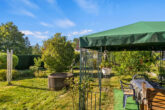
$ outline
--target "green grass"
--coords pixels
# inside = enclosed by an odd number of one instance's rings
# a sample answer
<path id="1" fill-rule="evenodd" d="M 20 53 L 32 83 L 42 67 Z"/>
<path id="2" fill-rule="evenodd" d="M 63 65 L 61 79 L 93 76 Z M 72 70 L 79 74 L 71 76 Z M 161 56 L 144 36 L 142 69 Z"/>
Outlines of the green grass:
<path id="1" fill-rule="evenodd" d="M 47 88 L 47 78 L 33 78 L 31 79 L 26 79 L 12 82 L 13 86 L 5 86 L 8 84 L 5 82 L 0 82 L 0 110 L 2 109 L 7 110 L 35 110 L 58 110 L 64 110 L 64 106 L 65 107 L 66 110 L 69 110 L 65 106 L 70 107 L 71 107 L 71 102 L 69 97 L 65 97 L 65 103 L 62 103 L 62 96 L 65 95 L 66 91 L 64 90 L 53 92 L 55 91 L 49 91 Z"/>
<path id="2" fill-rule="evenodd" d="M 123 92 L 122 91 L 118 89 L 114 89 L 114 110 L 124 110 L 122 104 L 123 106 Z M 136 104 L 135 100 L 133 100 L 133 97 L 128 97 L 127 100 L 127 102 L 125 110 L 138 110 L 138 108 Z"/>
<path id="3" fill-rule="evenodd" d="M 12 81 L 13 86 L 7 86 L 7 82 L 0 82 L 0 110 L 72 110 L 72 98 L 70 90 L 66 90 L 64 89 L 60 91 L 49 91 L 48 88 L 48 79 L 46 78 L 26 78 L 24 79 Z M 113 76 L 109 78 L 103 78 L 102 81 L 102 104 L 101 106 L 103 110 L 122 110 L 122 102 L 123 94 L 120 89 L 119 79 L 128 80 L 132 77 L 130 75 L 126 76 L 122 75 L 124 76 Z M 136 105 L 132 99 L 133 98 L 128 98 L 128 102 L 126 106 L 127 109 L 132 109 L 130 108 L 136 109 Z M 94 82 L 91 84 L 93 87 L 92 91 L 94 92 L 98 92 L 99 91 L 98 84 L 98 77 L 94 78 Z M 78 90 L 75 96 L 75 110 L 79 109 L 78 108 L 78 103 L 79 95 Z M 79 72 L 77 69 L 75 72 L 74 70 L 75 76 L 75 80 L 78 80 L 79 78 L 78 74 Z M 98 93 L 96 97 L 97 108 L 98 110 L 99 99 L 99 95 Z M 94 110 L 94 101 L 95 103 L 94 96 L 95 98 L 94 93 L 92 97 L 92 106 Z M 89 94 L 88 100 L 89 102 L 89 108 L 90 106 L 91 98 Z M 95 70 L 94 73 L 96 72 Z"/>

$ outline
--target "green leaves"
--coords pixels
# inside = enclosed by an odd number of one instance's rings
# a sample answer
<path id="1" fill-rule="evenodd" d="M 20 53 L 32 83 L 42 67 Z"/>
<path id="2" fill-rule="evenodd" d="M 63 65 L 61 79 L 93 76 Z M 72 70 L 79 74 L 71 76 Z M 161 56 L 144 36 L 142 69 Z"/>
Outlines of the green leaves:
<path id="1" fill-rule="evenodd" d="M 114 52 L 116 62 L 118 65 L 119 66 L 115 66 L 114 69 L 115 69 L 121 74 L 132 74 L 130 75 L 136 74 L 140 72 L 141 73 L 149 71 L 152 64 L 155 64 L 156 60 L 156 54 L 150 51 L 124 51 L 120 52 Z"/>
<path id="2" fill-rule="evenodd" d="M 7 67 L 7 54 L 5 53 L 0 53 L 0 69 L 6 69 Z M 18 63 L 18 59 L 19 60 L 17 56 L 15 55 L 13 55 L 13 68 L 15 68 Z"/>
<path id="3" fill-rule="evenodd" d="M 1 50 L 6 51 L 8 49 L 13 49 L 13 52 L 16 54 L 30 54 L 31 52 L 31 48 L 30 43 L 28 39 L 28 37 L 24 37 L 26 38 L 22 37 L 25 35 L 23 33 L 19 31 L 16 25 L 15 26 L 12 22 L 8 22 L 5 24 L 1 24 L 0 27 L 0 50 L 3 51 Z"/>
<path id="4" fill-rule="evenodd" d="M 71 64 L 74 57 L 74 50 L 70 41 L 67 41 L 65 37 L 60 35 L 62 34 L 60 33 L 56 33 L 53 38 L 49 39 L 48 40 L 44 42 L 44 44 L 42 48 L 42 59 L 44 62 L 44 64 L 46 68 L 51 70 L 54 71 L 58 72 L 62 72 L 68 69 Z"/>

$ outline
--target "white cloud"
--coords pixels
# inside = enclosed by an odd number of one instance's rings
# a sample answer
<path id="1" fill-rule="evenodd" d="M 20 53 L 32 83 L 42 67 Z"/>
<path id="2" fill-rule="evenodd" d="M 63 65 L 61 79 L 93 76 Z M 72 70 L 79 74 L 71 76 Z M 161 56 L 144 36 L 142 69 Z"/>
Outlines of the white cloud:
<path id="1" fill-rule="evenodd" d="M 35 18 L 35 15 L 32 13 L 26 10 L 21 10 L 20 13 L 21 14 Z"/>
<path id="2" fill-rule="evenodd" d="M 56 25 L 62 28 L 66 28 L 75 26 L 75 23 L 68 19 L 58 19 L 60 20 L 56 20 L 55 23 Z"/>
<path id="3" fill-rule="evenodd" d="M 41 39 L 47 39 L 48 38 L 48 34 L 47 36 L 48 32 L 49 31 L 43 32 L 36 31 L 34 32 L 27 30 L 22 30 L 24 31 L 20 31 L 23 33 L 28 36 L 28 35 Z"/>
<path id="4" fill-rule="evenodd" d="M 77 32 L 79 31 L 77 31 L 69 33 L 67 36 L 71 37 L 72 36 L 80 36 L 84 35 L 93 31 L 94 30 L 86 29 L 84 30 Z"/>
<path id="5" fill-rule="evenodd" d="M 37 5 L 31 2 L 29 1 L 31 0 L 21 0 L 23 3 L 32 8 L 39 8 Z"/>
<path id="6" fill-rule="evenodd" d="M 93 0 L 75 0 L 75 1 L 81 8 L 90 13 L 94 13 L 97 14 L 98 12 L 98 4 Z"/>
<path id="7" fill-rule="evenodd" d="M 40 22 L 41 25 L 47 27 L 52 27 L 52 25 L 45 22 Z"/>

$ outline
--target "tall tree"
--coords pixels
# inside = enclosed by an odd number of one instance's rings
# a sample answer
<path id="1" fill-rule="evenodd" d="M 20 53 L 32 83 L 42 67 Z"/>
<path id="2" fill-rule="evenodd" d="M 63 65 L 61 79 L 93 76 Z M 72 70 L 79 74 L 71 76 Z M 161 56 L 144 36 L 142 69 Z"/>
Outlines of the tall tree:
<path id="1" fill-rule="evenodd" d="M 41 54 L 41 49 L 38 43 L 36 45 L 32 47 L 32 54 L 37 55 Z"/>
<path id="2" fill-rule="evenodd" d="M 28 54 L 29 52 L 28 48 L 30 48 L 30 43 L 27 37 L 24 38 L 23 36 L 25 35 L 23 33 L 19 31 L 17 26 L 12 23 L 14 22 L 8 22 L 5 24 L 1 24 L 0 27 L 0 51 L 6 51 L 8 49 L 13 49 L 14 53 L 17 54 Z"/>

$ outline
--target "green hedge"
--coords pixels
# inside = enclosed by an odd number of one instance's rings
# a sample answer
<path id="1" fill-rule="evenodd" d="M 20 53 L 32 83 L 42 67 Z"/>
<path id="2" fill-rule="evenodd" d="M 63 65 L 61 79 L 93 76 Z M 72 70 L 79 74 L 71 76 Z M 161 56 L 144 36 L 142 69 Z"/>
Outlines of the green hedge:
<path id="1" fill-rule="evenodd" d="M 41 57 L 41 55 L 17 55 L 19 59 L 18 66 L 17 64 L 16 69 L 20 70 L 29 69 L 30 66 L 34 65 L 34 58 Z"/>
<path id="2" fill-rule="evenodd" d="M 7 67 L 7 53 L 0 53 L 0 69 L 6 69 Z M 19 61 L 17 56 L 15 55 L 13 55 L 13 68 L 15 68 L 18 63 L 18 61 Z"/>
<path id="3" fill-rule="evenodd" d="M 20 71 L 16 70 L 12 70 L 12 78 L 13 80 L 18 79 L 24 78 L 27 77 L 34 77 L 34 72 L 31 70 L 18 70 Z M 7 71 L 6 69 L 0 69 L 0 81 L 6 81 L 6 77 Z"/>

